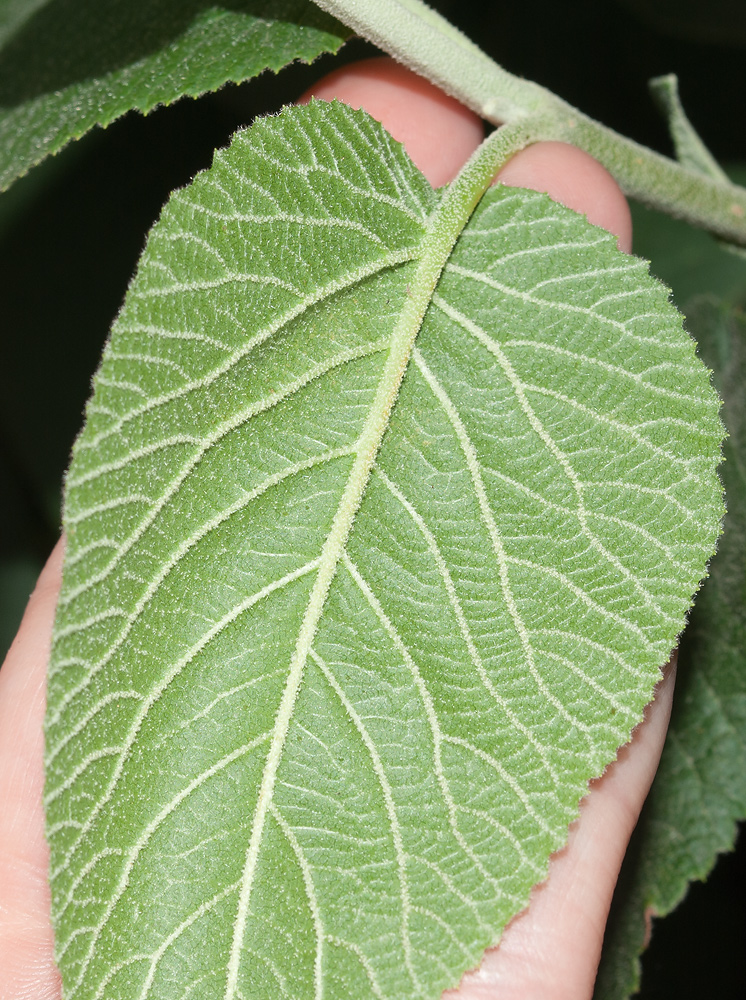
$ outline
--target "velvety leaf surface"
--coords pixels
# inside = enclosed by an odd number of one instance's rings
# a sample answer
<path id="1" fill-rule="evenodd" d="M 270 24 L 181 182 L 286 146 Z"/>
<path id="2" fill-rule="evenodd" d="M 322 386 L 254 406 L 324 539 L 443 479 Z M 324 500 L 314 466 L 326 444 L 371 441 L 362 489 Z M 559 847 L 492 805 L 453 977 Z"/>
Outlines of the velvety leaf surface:
<path id="1" fill-rule="evenodd" d="M 638 721 L 673 644 L 720 527 L 718 403 L 677 315 L 641 261 L 618 254 L 611 237 L 537 193 L 494 187 L 482 200 L 451 253 L 456 196 L 434 192 L 394 142 L 364 114 L 318 102 L 253 126 L 168 204 L 151 237 L 106 351 L 67 481 L 67 558 L 49 682 L 46 801 L 57 953 L 68 998 L 437 997 L 494 943 L 564 840 L 582 795 Z"/>
<path id="2" fill-rule="evenodd" d="M 699 595 L 681 646 L 677 696 L 667 744 L 620 886 L 621 900 L 607 939 L 597 987 L 598 1000 L 624 1000 L 638 990 L 640 979 L 639 957 L 646 935 L 645 916 L 665 916 L 682 900 L 691 880 L 707 878 L 718 852 L 733 848 L 737 822 L 746 816 L 746 672 L 743 667 L 746 638 L 746 432 L 743 386 L 746 379 L 746 322 L 742 312 L 707 298 L 691 303 L 686 321 L 699 342 L 702 356 L 714 369 L 716 383 L 724 399 L 723 418 L 729 433 L 721 472 L 725 487 L 728 511 L 710 576 Z"/>
<path id="3" fill-rule="evenodd" d="M 0 114 L 0 191 L 45 157 L 97 125 L 107 125 L 131 109 L 147 112 L 159 105 L 220 88 L 224 83 L 244 81 L 267 69 L 278 70 L 293 60 L 311 61 L 323 52 L 336 51 L 350 32 L 306 0 L 226 0 L 220 4 L 205 0 L 48 0 L 43 4 L 5 2 L 0 10 Z"/>

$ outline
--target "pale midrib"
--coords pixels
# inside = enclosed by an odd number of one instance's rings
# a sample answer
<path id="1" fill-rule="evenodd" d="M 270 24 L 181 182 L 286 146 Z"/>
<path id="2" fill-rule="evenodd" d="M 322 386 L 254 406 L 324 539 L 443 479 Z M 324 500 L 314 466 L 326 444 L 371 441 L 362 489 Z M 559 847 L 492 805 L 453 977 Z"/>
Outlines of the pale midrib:
<path id="1" fill-rule="evenodd" d="M 290 665 L 288 679 L 275 720 L 274 730 L 260 785 L 245 862 L 227 974 L 225 1000 L 237 1000 L 241 953 L 245 934 L 253 882 L 256 871 L 267 813 L 272 803 L 275 782 L 306 664 L 331 585 L 361 502 L 407 368 L 413 347 L 436 285 L 456 241 L 481 193 L 474 177 L 467 168 L 447 191 L 422 240 L 416 273 L 407 290 L 399 320 L 392 333 L 391 346 L 376 393 L 356 445 L 357 454 L 329 533 L 322 548 L 317 577 L 310 595 Z"/>

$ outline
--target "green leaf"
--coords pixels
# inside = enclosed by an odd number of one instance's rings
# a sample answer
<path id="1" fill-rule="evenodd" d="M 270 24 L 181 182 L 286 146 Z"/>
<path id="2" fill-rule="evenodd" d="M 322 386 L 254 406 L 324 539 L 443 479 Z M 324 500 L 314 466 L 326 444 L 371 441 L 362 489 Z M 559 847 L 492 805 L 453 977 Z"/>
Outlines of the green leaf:
<path id="1" fill-rule="evenodd" d="M 633 994 L 640 984 L 640 955 L 649 940 L 650 926 L 645 917 L 665 915 L 682 899 L 689 881 L 706 877 L 715 861 L 717 851 L 732 847 L 732 825 L 713 823 L 709 837 L 703 837 L 701 826 L 710 828 L 710 811 L 723 809 L 713 796 L 686 816 L 686 802 L 696 793 L 691 781 L 705 789 L 721 788 L 722 775 L 734 767 L 732 789 L 723 793 L 726 812 L 733 820 L 746 817 L 746 810 L 732 809 L 741 796 L 742 780 L 736 776 L 743 754 L 733 752 L 732 737 L 708 744 L 696 710 L 701 710 L 711 731 L 728 722 L 729 708 L 720 721 L 711 710 L 711 697 L 701 697 L 701 684 L 721 686 L 725 676 L 730 677 L 726 705 L 739 702 L 744 686 L 725 664 L 743 650 L 743 606 L 740 601 L 743 585 L 733 584 L 729 599 L 713 617 L 707 610 L 719 601 L 723 579 L 737 580 L 740 569 L 742 538 L 746 528 L 746 514 L 741 512 L 742 483 L 736 470 L 743 467 L 741 393 L 743 366 L 738 338 L 745 334 L 743 315 L 746 264 L 699 230 L 632 204 L 636 252 L 653 260 L 653 269 L 668 284 L 687 317 L 687 325 L 701 345 L 702 356 L 714 370 L 716 384 L 725 398 L 724 421 L 732 436 L 725 442 L 727 461 L 722 470 L 729 511 L 710 578 L 705 582 L 683 642 L 670 741 L 620 876 L 597 983 L 598 1000 L 621 1000 Z M 683 755 L 696 764 L 697 778 L 682 776 L 681 781 L 673 784 L 674 758 Z M 695 846 L 688 865 L 680 855 L 690 835 Z M 736 182 L 745 179 L 741 164 L 728 170 Z M 705 624 L 710 620 L 709 637 L 705 639 Z"/>
<path id="2" fill-rule="evenodd" d="M 613 238 L 540 194 L 493 187 L 466 223 L 480 190 L 470 188 L 471 167 L 446 193 L 436 193 L 376 122 L 341 105 L 314 103 L 243 131 L 188 188 L 175 193 L 155 227 L 107 348 L 67 481 L 67 556 L 49 680 L 46 802 L 57 956 L 68 997 L 436 997 L 478 961 L 545 874 L 583 795 L 639 720 L 713 548 L 721 517 L 718 402 L 663 287 L 648 276 L 643 262 L 618 253 Z"/>
<path id="3" fill-rule="evenodd" d="M 640 978 L 639 957 L 646 936 L 645 917 L 667 915 L 683 898 L 691 880 L 707 878 L 719 851 L 733 849 L 736 822 L 746 817 L 746 680 L 743 669 L 743 652 L 746 647 L 746 419 L 742 387 L 746 378 L 746 319 L 741 312 L 721 306 L 713 299 L 701 299 L 689 308 L 687 322 L 698 339 L 704 360 L 714 368 L 717 386 L 724 398 L 723 416 L 729 433 L 722 470 L 728 508 L 723 535 L 707 581 L 698 599 L 682 642 L 675 708 L 659 771 L 632 846 L 631 861 L 623 872 L 618 914 L 605 943 L 605 954 L 597 986 L 597 995 L 604 1000 L 623 1000 L 638 990 Z"/>
<path id="4" fill-rule="evenodd" d="M 690 299 L 701 295 L 714 295 L 733 305 L 746 306 L 746 263 L 742 257 L 729 252 L 708 234 L 688 224 L 631 202 L 634 238 L 634 252 L 651 261 L 653 272 L 672 289 L 675 302 L 687 316 Z M 746 166 L 730 166 L 728 171 L 732 182 L 746 185 Z"/>
<path id="5" fill-rule="evenodd" d="M 293 60 L 310 61 L 325 52 L 336 52 L 350 32 L 306 0 L 233 0 L 221 3 L 206 0 L 59 0 L 23 5 L 5 0 L 0 8 L 0 132 L 0 191 L 43 159 L 97 125 L 106 126 L 131 109 L 147 113 L 159 105 L 217 89 L 228 82 L 242 82 L 268 69 L 277 71 Z"/>

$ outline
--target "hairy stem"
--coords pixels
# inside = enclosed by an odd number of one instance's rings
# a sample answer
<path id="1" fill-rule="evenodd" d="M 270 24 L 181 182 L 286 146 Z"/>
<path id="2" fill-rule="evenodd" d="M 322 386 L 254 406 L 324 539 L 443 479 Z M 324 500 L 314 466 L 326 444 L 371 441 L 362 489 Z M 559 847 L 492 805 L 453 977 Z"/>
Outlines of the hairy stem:
<path id="1" fill-rule="evenodd" d="M 449 22 L 419 0 L 314 0 L 318 5 L 417 73 L 424 76 L 486 119 L 495 122 L 509 122 L 555 105 L 564 105 L 551 92 L 534 83 L 514 76 L 503 69 Z"/>
<path id="2" fill-rule="evenodd" d="M 688 168 L 621 135 L 580 113 L 572 110 L 569 115 L 545 118 L 546 125 L 540 138 L 567 142 L 585 150 L 605 166 L 619 184 L 625 194 L 651 207 L 705 229 L 734 244 L 746 245 L 746 189 L 724 180 L 717 179 Z"/>
<path id="3" fill-rule="evenodd" d="M 493 61 L 455 27 L 420 0 L 314 0 L 320 6 L 416 72 L 424 76 L 492 123 L 517 124 L 528 117 L 534 118 L 531 141 L 550 139 L 568 142 L 590 153 L 606 167 L 628 196 L 709 231 L 730 242 L 746 247 L 746 190 L 721 179 L 700 173 L 618 134 L 581 113 L 543 87 L 510 74 Z M 541 116 L 541 128 L 536 128 L 537 115 Z"/>

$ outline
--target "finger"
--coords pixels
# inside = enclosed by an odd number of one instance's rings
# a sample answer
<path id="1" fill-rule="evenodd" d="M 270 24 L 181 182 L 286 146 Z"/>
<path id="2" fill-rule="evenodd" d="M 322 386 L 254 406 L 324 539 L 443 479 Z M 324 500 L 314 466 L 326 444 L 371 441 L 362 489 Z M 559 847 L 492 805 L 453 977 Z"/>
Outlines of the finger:
<path id="1" fill-rule="evenodd" d="M 520 151 L 498 173 L 498 181 L 513 186 L 520 186 L 547 193 L 553 199 L 580 213 L 585 214 L 590 222 L 606 229 L 617 236 L 619 249 L 630 253 L 632 245 L 632 225 L 629 205 L 619 186 L 601 164 L 588 154 L 576 147 L 561 142 L 541 142 Z"/>
<path id="2" fill-rule="evenodd" d="M 362 61 L 339 69 L 326 76 L 302 95 L 298 103 L 305 103 L 312 97 L 329 101 L 337 99 L 355 108 L 362 108 L 381 123 L 393 137 L 402 143 L 410 157 L 435 188 L 451 181 L 483 139 L 484 131 L 480 118 L 424 79 L 385 56 Z"/>
<path id="3" fill-rule="evenodd" d="M 325 100 L 337 99 L 356 108 L 362 108 L 383 124 L 393 137 L 401 141 L 413 161 L 435 187 L 451 181 L 483 139 L 483 126 L 479 117 L 426 80 L 387 57 L 366 60 L 337 70 L 326 76 L 303 94 L 298 103 L 306 103 L 312 96 Z M 497 180 L 512 186 L 520 186 L 547 193 L 550 197 L 587 216 L 590 222 L 605 228 L 617 236 L 620 249 L 630 252 L 632 239 L 631 217 L 626 199 L 611 175 L 591 156 L 573 146 L 556 142 L 541 142 L 519 152 L 500 170 Z"/>
<path id="4" fill-rule="evenodd" d="M 63 548 L 61 541 L 55 548 L 42 573 L 30 600 L 17 636 L 0 671 L 0 857 L 0 996 L 25 1000 L 58 1000 L 61 990 L 59 975 L 54 964 L 48 881 L 48 851 L 44 837 L 43 794 L 43 721 L 45 706 L 46 669 L 49 656 L 53 618 L 60 585 Z"/>

